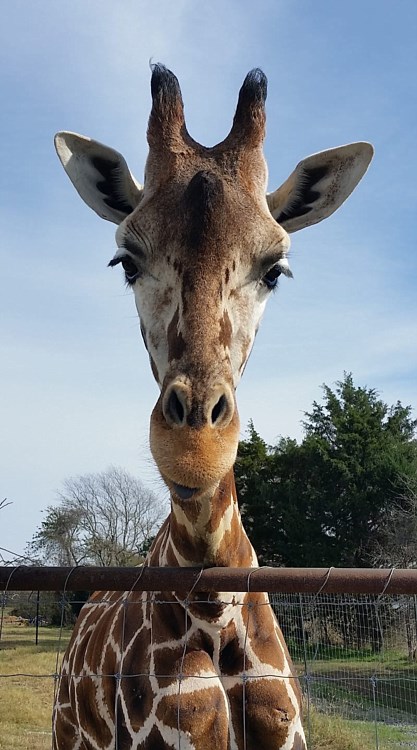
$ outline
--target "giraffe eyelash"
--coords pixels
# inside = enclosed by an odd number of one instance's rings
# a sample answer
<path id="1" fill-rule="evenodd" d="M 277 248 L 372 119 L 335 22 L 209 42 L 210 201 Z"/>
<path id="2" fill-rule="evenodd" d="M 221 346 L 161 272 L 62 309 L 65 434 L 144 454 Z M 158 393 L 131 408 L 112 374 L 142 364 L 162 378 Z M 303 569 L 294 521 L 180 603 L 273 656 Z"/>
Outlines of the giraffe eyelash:
<path id="1" fill-rule="evenodd" d="M 277 266 L 279 266 L 281 273 L 287 277 L 288 278 L 293 278 L 293 274 L 291 270 L 288 261 L 287 257 L 283 257 L 277 262 Z"/>
<path id="2" fill-rule="evenodd" d="M 276 291 L 278 286 L 278 282 L 279 276 L 284 275 L 291 278 L 294 277 L 289 267 L 287 259 L 285 257 L 272 264 L 266 272 L 262 277 L 262 284 L 270 291 Z"/>
<path id="3" fill-rule="evenodd" d="M 108 264 L 109 267 L 113 267 L 121 263 L 125 273 L 125 277 L 126 283 L 131 287 L 142 274 L 136 263 L 128 253 L 123 254 L 119 251 L 110 261 Z"/>

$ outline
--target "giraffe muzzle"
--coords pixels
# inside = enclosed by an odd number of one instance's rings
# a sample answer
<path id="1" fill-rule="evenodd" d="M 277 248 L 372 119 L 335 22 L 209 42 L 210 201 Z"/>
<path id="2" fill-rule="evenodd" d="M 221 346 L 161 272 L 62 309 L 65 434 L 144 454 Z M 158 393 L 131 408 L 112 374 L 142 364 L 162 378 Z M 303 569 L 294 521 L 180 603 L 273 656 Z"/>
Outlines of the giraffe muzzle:
<path id="1" fill-rule="evenodd" d="M 185 495 L 193 495 L 219 482 L 233 466 L 236 456 L 239 434 L 239 418 L 232 389 L 226 382 L 205 389 L 204 398 L 197 399 L 191 384 L 177 377 L 164 388 L 152 413 L 150 429 L 150 447 L 160 473 L 170 488 L 182 499 L 186 499 Z"/>

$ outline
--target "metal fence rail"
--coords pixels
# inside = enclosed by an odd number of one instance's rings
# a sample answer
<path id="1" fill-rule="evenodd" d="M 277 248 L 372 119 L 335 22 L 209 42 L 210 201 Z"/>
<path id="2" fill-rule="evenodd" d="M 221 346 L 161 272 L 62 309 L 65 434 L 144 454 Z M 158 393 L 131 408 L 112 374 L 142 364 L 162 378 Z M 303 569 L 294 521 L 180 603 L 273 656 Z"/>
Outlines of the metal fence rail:
<path id="1" fill-rule="evenodd" d="M 223 568 L 147 567 L 68 567 L 2 566 L 0 570 L 0 590 L 29 591 L 57 591 L 100 590 L 123 591 L 135 590 L 152 591 L 188 591 L 198 585 L 199 591 L 240 591 L 315 594 L 320 593 L 381 594 L 417 594 L 417 569 L 315 568 Z"/>

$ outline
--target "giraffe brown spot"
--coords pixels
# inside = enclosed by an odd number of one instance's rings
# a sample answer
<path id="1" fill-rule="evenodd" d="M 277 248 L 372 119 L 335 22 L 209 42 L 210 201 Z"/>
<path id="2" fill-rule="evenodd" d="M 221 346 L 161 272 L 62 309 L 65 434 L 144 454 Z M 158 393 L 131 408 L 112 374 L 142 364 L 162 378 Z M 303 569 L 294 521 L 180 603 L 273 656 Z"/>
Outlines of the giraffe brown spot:
<path id="1" fill-rule="evenodd" d="M 172 566 L 176 567 L 178 565 L 178 561 L 175 555 L 173 547 L 171 543 L 169 543 L 166 550 L 166 563 L 168 566 Z"/>
<path id="2" fill-rule="evenodd" d="M 224 517 L 224 515 L 231 501 L 232 491 L 232 487 L 234 483 L 233 474 L 233 470 L 228 472 L 226 476 L 221 480 L 211 500 L 211 513 L 206 525 L 206 529 L 208 533 L 212 533 L 218 529 Z"/>
<path id="3" fill-rule="evenodd" d="M 59 707 L 56 719 L 57 731 L 53 734 L 57 736 L 54 738 L 57 750 L 63 750 L 68 747 L 73 748 L 79 743 L 79 730 L 76 724 L 76 718 L 72 710 L 68 705 L 64 708 Z M 58 698 L 59 703 L 64 702 L 60 691 Z"/>
<path id="4" fill-rule="evenodd" d="M 110 605 L 106 614 L 100 623 L 102 630 L 95 633 L 85 657 L 94 661 L 101 656 L 100 645 L 97 646 L 97 651 L 93 650 L 95 642 L 99 643 L 105 643 L 110 628 L 113 624 L 113 635 L 117 634 L 117 641 L 119 646 L 122 651 L 132 638 L 137 632 L 137 618 L 142 616 L 142 596 L 140 592 L 133 592 L 128 596 L 116 604 Z"/>
<path id="5" fill-rule="evenodd" d="M 111 744 L 112 736 L 110 730 L 100 715 L 100 710 L 96 700 L 96 692 L 99 678 L 83 674 L 81 678 L 77 693 L 78 720 L 81 727 L 92 740 L 91 744 L 83 733 L 83 739 L 87 748 L 93 749 L 96 745 L 103 743 L 103 747 Z"/>
<path id="6" fill-rule="evenodd" d="M 175 640 L 181 640 L 190 626 L 190 619 L 182 607 L 178 604 L 172 603 L 173 595 L 166 592 L 161 592 L 161 597 L 153 604 L 153 621 L 152 636 L 154 644 L 160 644 L 166 641 Z"/>
<path id="7" fill-rule="evenodd" d="M 188 500 L 184 501 L 176 497 L 175 501 L 175 505 L 179 506 L 186 517 L 191 523 L 195 524 L 197 521 L 202 510 L 202 504 L 200 500 L 194 500 L 191 502 Z"/>
<path id="8" fill-rule="evenodd" d="M 267 602 L 263 593 L 249 593 L 245 595 L 244 602 L 242 609 L 242 616 L 244 624 L 246 628 L 247 636 L 250 641 L 253 651 L 263 665 L 270 665 L 278 670 L 282 671 L 284 667 L 284 654 L 282 646 L 277 637 L 275 626 L 276 625 L 274 616 L 270 606 Z"/>
<path id="9" fill-rule="evenodd" d="M 154 650 L 154 671 L 158 683 L 159 689 L 167 688 L 171 684 L 177 681 L 184 649 L 184 645 L 173 646 L 171 641 L 169 646 L 160 646 Z"/>
<path id="10" fill-rule="evenodd" d="M 172 514 L 171 523 L 171 534 L 175 541 L 175 546 L 178 551 L 185 560 L 192 562 L 204 559 L 207 549 L 207 545 L 206 541 L 197 536 L 192 537 L 184 525 L 178 522 L 174 514 Z"/>
<path id="11" fill-rule="evenodd" d="M 179 316 L 179 310 L 178 307 L 168 327 L 167 333 L 168 355 L 169 362 L 175 359 L 180 360 L 184 352 L 186 347 L 184 339 L 182 335 L 178 330 Z"/>
<path id="12" fill-rule="evenodd" d="M 216 592 L 194 592 L 189 598 L 191 602 L 189 608 L 192 615 L 207 622 L 216 622 L 223 613 L 227 605 L 221 601 L 220 601 Z"/>
<path id="13" fill-rule="evenodd" d="M 160 554 L 162 543 L 168 531 L 170 517 L 168 516 L 163 523 L 158 533 L 151 546 L 149 554 L 149 564 L 157 566 L 159 564 Z"/>
<path id="14" fill-rule="evenodd" d="M 226 347 L 230 347 L 232 336 L 232 327 L 230 319 L 227 311 L 223 311 L 225 312 L 220 320 L 220 328 L 219 341 L 220 345 Z"/>
<path id="15" fill-rule="evenodd" d="M 143 603 L 128 601 L 125 617 L 121 622 L 118 639 L 121 652 L 123 655 L 123 674 L 137 674 L 139 671 L 137 662 L 139 653 L 143 668 L 149 663 L 151 644 L 151 632 L 149 628 L 142 624 L 144 619 L 143 614 Z"/>
<path id="16" fill-rule="evenodd" d="M 165 308 L 170 306 L 172 302 L 173 290 L 172 286 L 167 286 L 164 291 L 158 303 L 157 309 L 158 313 L 162 313 Z"/>
<path id="17" fill-rule="evenodd" d="M 104 703 L 108 708 L 109 713 L 112 719 L 114 719 L 114 712 L 116 689 L 116 682 L 113 676 L 116 672 L 115 663 L 115 655 L 111 646 L 107 644 L 101 668 L 101 672 L 102 676 L 99 679 L 99 683 L 97 691 L 97 695 L 101 694 Z"/>
<path id="18" fill-rule="evenodd" d="M 228 724 L 224 696 L 221 688 L 218 684 L 212 685 L 212 681 L 206 677 L 202 678 L 197 677 L 202 672 L 212 672 L 214 681 L 219 682 L 210 658 L 202 652 L 192 652 L 185 655 L 182 667 L 182 673 L 186 682 L 188 676 L 192 676 L 193 684 L 197 685 L 192 692 L 182 692 L 179 688 L 179 693 L 162 697 L 156 712 L 157 718 L 169 727 L 188 733 L 192 740 L 192 744 L 195 750 L 207 750 L 208 745 L 211 748 L 226 748 L 228 737 Z"/>
<path id="19" fill-rule="evenodd" d="M 245 723 L 246 747 L 261 748 L 265 750 L 276 750 L 284 745 L 288 736 L 290 726 L 296 715 L 294 708 L 290 701 L 284 681 L 270 678 L 250 678 L 243 684 L 238 684 L 227 691 L 230 703 L 233 725 L 236 735 L 237 743 L 239 748 L 244 748 L 243 725 L 243 709 L 245 713 Z"/>
<path id="20" fill-rule="evenodd" d="M 120 688 L 122 692 L 127 714 L 128 714 L 133 731 L 136 732 L 142 728 L 151 711 L 155 694 L 154 693 L 149 679 L 147 676 L 135 674 L 127 677 L 123 668 L 123 676 L 121 677 Z M 137 663 L 136 670 L 139 666 Z"/>
<path id="21" fill-rule="evenodd" d="M 168 750 L 171 746 L 167 745 L 161 734 L 159 730 L 156 726 L 153 726 L 148 736 L 143 743 L 138 744 L 138 750 Z"/>
<path id="22" fill-rule="evenodd" d="M 214 651 L 214 644 L 213 639 L 210 634 L 201 629 L 193 634 L 190 640 L 190 645 L 195 649 L 203 651 L 212 659 Z"/>
<path id="23" fill-rule="evenodd" d="M 116 737 L 114 746 L 118 748 L 127 748 L 132 747 L 133 735 L 128 727 L 124 714 L 124 708 L 119 696 L 117 703 L 116 724 L 115 731 Z M 91 750 L 93 750 L 92 746 Z"/>
<path id="24" fill-rule="evenodd" d="M 288 664 L 290 665 L 292 672 L 294 672 L 292 661 L 285 639 L 276 619 L 273 613 L 273 618 L 275 621 L 275 626 L 278 638 L 282 651 L 286 658 Z M 299 709 L 301 710 L 303 698 L 300 684 L 298 679 L 294 677 L 291 681 L 298 705 Z"/>
<path id="25" fill-rule="evenodd" d="M 183 270 L 183 266 L 180 260 L 176 258 L 175 258 L 173 262 L 173 266 L 174 270 L 179 274 L 177 275 L 182 275 Z"/>
<path id="26" fill-rule="evenodd" d="M 69 678 L 66 678 L 68 683 L 68 692 L 69 700 L 72 706 L 76 706 L 78 697 L 77 688 L 77 686 L 74 680 L 70 680 Z"/>
<path id="27" fill-rule="evenodd" d="M 240 567 L 238 566 L 250 567 L 252 562 L 252 547 L 245 533 L 242 531 L 241 522 L 237 514 L 232 518 L 231 528 L 225 532 L 216 552 L 215 561 L 217 566 L 225 566 Z"/>
<path id="28" fill-rule="evenodd" d="M 167 647 L 162 645 L 155 649 L 154 654 L 154 671 L 157 676 L 159 687 L 167 687 L 174 682 L 178 680 L 178 674 L 183 671 L 183 664 L 184 654 L 190 660 L 189 654 L 193 653 L 206 654 L 211 658 L 214 651 L 214 646 L 212 638 L 202 630 L 198 630 L 185 637 L 185 644 L 181 643 L 177 646 L 172 646 L 172 640 Z"/>
<path id="29" fill-rule="evenodd" d="M 236 675 L 244 671 L 252 668 L 252 663 L 246 654 L 246 658 L 243 649 L 240 647 L 237 635 L 235 622 L 231 621 L 226 627 L 222 629 L 220 637 L 220 643 L 219 666 L 221 674 L 230 675 Z"/>
<path id="30" fill-rule="evenodd" d="M 59 686 L 59 704 L 66 704 L 70 702 L 69 683 L 69 679 L 68 675 L 63 672 L 60 679 Z"/>

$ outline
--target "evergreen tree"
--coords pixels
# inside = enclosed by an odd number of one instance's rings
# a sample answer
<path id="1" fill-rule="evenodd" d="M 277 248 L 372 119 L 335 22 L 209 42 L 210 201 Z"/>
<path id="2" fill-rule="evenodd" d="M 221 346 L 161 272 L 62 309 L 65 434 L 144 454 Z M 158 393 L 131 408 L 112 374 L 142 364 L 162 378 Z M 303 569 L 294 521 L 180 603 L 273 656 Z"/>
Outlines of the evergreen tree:
<path id="1" fill-rule="evenodd" d="M 354 386 L 352 374 L 345 374 L 343 381 L 337 382 L 334 390 L 324 384 L 324 403 L 314 403 L 303 424 L 305 435 L 301 445 L 290 439 L 280 439 L 276 446 L 268 447 L 250 423 L 249 439 L 241 443 L 236 468 L 236 477 L 245 525 L 263 564 L 283 564 L 291 566 L 362 566 L 371 564 L 374 547 L 381 544 L 392 508 L 402 504 L 404 482 L 413 483 L 417 474 L 417 453 L 414 435 L 417 422 L 412 419 L 411 408 L 402 406 L 400 402 L 390 408 L 381 400 L 374 389 Z"/>

